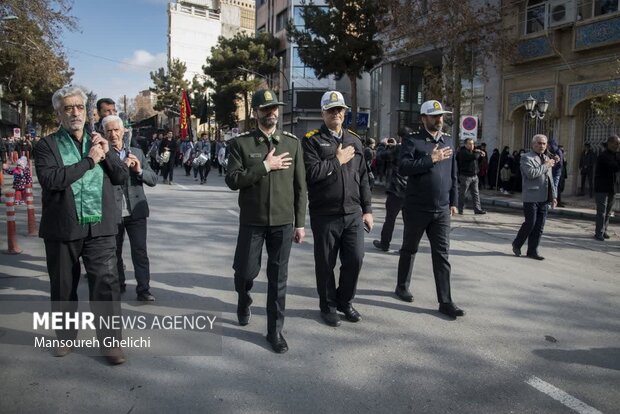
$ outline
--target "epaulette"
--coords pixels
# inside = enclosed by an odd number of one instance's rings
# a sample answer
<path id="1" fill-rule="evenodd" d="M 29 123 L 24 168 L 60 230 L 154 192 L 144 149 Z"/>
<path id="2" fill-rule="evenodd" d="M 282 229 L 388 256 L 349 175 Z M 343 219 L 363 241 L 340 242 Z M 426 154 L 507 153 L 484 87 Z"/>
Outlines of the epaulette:
<path id="1" fill-rule="evenodd" d="M 243 137 L 249 135 L 251 135 L 252 131 L 246 131 L 242 133 L 241 132 L 238 136 L 237 134 L 237 137 Z"/>
<path id="2" fill-rule="evenodd" d="M 282 131 L 282 134 L 292 138 L 297 139 L 297 137 L 293 134 L 287 131 Z"/>
<path id="3" fill-rule="evenodd" d="M 315 129 L 313 130 L 312 130 L 306 133 L 305 136 L 307 138 L 309 138 L 315 135 L 319 132 L 319 129 Z"/>
<path id="4" fill-rule="evenodd" d="M 347 132 L 361 140 L 363 139 L 355 132 L 349 129 L 347 129 Z"/>

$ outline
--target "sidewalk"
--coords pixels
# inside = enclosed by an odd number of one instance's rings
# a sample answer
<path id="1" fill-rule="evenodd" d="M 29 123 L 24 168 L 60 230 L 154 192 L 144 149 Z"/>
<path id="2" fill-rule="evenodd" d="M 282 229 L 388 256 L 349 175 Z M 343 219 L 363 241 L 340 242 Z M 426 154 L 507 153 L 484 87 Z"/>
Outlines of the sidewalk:
<path id="1" fill-rule="evenodd" d="M 563 194 L 562 199 L 566 207 L 558 207 L 554 209 L 550 209 L 548 214 L 571 217 L 585 220 L 594 221 L 596 216 L 596 210 L 594 198 L 590 198 L 586 196 L 576 196 Z M 519 210 L 521 213 L 523 207 L 521 193 L 503 194 L 498 191 L 490 190 L 480 190 L 480 196 L 482 205 L 487 207 L 491 206 Z M 384 187 L 384 183 L 376 183 L 373 192 L 373 203 L 383 203 L 385 195 Z M 616 223 L 620 222 L 619 217 L 612 217 L 610 221 Z M 471 200 L 466 201 L 466 209 L 471 207 Z"/>

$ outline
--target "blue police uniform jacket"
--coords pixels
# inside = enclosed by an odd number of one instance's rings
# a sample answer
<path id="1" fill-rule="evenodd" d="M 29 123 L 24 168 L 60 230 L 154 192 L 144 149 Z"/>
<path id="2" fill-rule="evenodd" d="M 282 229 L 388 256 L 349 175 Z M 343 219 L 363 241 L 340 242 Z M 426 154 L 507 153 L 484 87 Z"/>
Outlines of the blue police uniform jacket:
<path id="1" fill-rule="evenodd" d="M 447 134 L 442 134 L 437 141 L 426 129 L 422 129 L 418 132 L 414 133 L 403 139 L 401 150 L 401 156 L 399 170 L 400 174 L 408 177 L 405 202 L 405 207 L 423 211 L 434 212 L 442 211 L 457 205 L 458 196 L 457 185 L 457 174 L 456 153 L 453 138 Z M 432 161 L 431 154 L 437 144 L 439 149 L 446 147 L 452 148 L 453 152 L 451 158 L 436 163 Z"/>

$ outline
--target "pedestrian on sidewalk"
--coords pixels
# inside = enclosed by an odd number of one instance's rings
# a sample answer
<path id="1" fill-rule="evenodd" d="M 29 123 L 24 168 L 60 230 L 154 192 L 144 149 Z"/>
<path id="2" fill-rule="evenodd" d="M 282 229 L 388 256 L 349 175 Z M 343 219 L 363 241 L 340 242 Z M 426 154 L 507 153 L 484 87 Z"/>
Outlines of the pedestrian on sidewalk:
<path id="1" fill-rule="evenodd" d="M 475 149 L 474 140 L 467 137 L 457 155 L 457 161 L 459 176 L 458 214 L 462 215 L 464 211 L 465 199 L 468 192 L 470 192 L 472 200 L 474 212 L 476 214 L 486 214 L 486 211 L 482 209 L 480 200 L 478 171 L 479 159 L 485 156 L 484 152 L 479 149 Z"/>
<path id="2" fill-rule="evenodd" d="M 16 167 L 10 168 L 5 164 L 2 165 L 4 172 L 13 176 L 13 182 L 12 186 L 15 191 L 15 205 L 23 205 L 26 199 L 26 189 L 28 185 L 32 185 L 32 178 L 30 170 L 28 166 L 28 162 L 27 157 L 23 156 L 19 158 Z"/>
<path id="3" fill-rule="evenodd" d="M 595 188 L 596 212 L 595 240 L 603 241 L 610 238 L 607 230 L 614 202 L 618 184 L 618 173 L 620 170 L 620 137 L 617 135 L 612 135 L 607 140 L 605 150 L 598 156 L 596 164 L 594 184 Z"/>
<path id="4" fill-rule="evenodd" d="M 596 154 L 592 151 L 590 143 L 585 143 L 583 151 L 580 157 L 579 165 L 581 180 L 580 195 L 583 196 L 585 195 L 586 182 L 588 185 L 589 193 L 589 197 L 592 198 L 593 196 L 593 185 L 594 167 L 597 160 Z"/>
<path id="5" fill-rule="evenodd" d="M 263 243 L 267 249 L 267 339 L 276 353 L 288 352 L 288 345 L 282 334 L 285 316 L 286 289 L 288 274 L 288 263 L 292 242 L 301 243 L 305 237 L 306 189 L 302 149 L 299 140 L 292 134 L 277 128 L 279 106 L 285 105 L 276 99 L 277 95 L 272 90 L 258 90 L 252 97 L 252 115 L 258 122 L 257 128 L 231 139 L 228 170 L 225 181 L 232 190 L 239 190 L 240 225 L 233 265 L 235 288 L 238 294 L 237 314 L 239 325 L 244 326 L 250 322 L 252 299 L 250 295 L 254 280 L 260 271 Z"/>
<path id="6" fill-rule="evenodd" d="M 517 257 L 521 256 L 521 248 L 527 239 L 528 243 L 527 257 L 538 260 L 545 260 L 538 252 L 539 243 L 543 232 L 549 205 L 555 208 L 557 204 L 556 190 L 553 183 L 552 169 L 556 161 L 545 154 L 547 146 L 547 136 L 538 133 L 532 139 L 532 150 L 521 157 L 522 187 L 523 209 L 525 220 L 512 243 L 512 251 Z"/>

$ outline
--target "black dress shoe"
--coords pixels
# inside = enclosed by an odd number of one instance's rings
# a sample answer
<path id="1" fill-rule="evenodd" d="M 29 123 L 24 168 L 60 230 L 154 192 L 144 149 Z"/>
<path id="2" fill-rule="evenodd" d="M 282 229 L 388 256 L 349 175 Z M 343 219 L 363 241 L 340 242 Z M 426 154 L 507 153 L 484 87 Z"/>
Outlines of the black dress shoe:
<path id="1" fill-rule="evenodd" d="M 603 233 L 603 238 L 606 239 L 610 239 L 610 237 L 608 233 L 606 232 Z"/>
<path id="2" fill-rule="evenodd" d="M 70 346 L 59 346 L 61 347 L 56 347 L 54 350 L 54 355 L 57 357 L 63 357 L 67 355 L 72 352 L 73 348 Z"/>
<path id="3" fill-rule="evenodd" d="M 271 344 L 273 351 L 280 354 L 287 352 L 289 348 L 287 343 L 284 338 L 281 334 L 268 334 L 266 337 L 267 341 Z"/>
<path id="4" fill-rule="evenodd" d="M 605 241 L 605 237 L 600 235 L 595 234 L 594 237 L 597 240 L 601 241 Z"/>
<path id="5" fill-rule="evenodd" d="M 116 365 L 123 364 L 126 360 L 125 356 L 122 349 L 118 347 L 114 348 L 106 348 L 101 351 L 103 355 L 111 365 Z"/>
<path id="6" fill-rule="evenodd" d="M 512 250 L 514 254 L 516 257 L 520 257 L 521 256 L 521 252 L 520 248 L 516 247 L 513 243 L 512 245 Z"/>
<path id="7" fill-rule="evenodd" d="M 473 212 L 477 215 L 482 215 L 487 214 L 487 211 L 484 210 L 481 210 Z"/>
<path id="8" fill-rule="evenodd" d="M 454 318 L 458 317 L 466 315 L 465 314 L 465 312 L 461 309 L 457 307 L 454 303 L 443 303 L 439 305 L 439 312 L 446 315 Z"/>
<path id="9" fill-rule="evenodd" d="M 379 240 L 374 240 L 373 243 L 374 247 L 385 252 L 389 251 L 389 247 L 384 246 Z"/>
<path id="10" fill-rule="evenodd" d="M 155 297 L 147 291 L 148 292 L 144 292 L 137 295 L 137 300 L 140 301 L 146 301 L 148 302 L 155 301 Z"/>
<path id="11" fill-rule="evenodd" d="M 541 256 L 536 253 L 532 254 L 527 254 L 527 257 L 537 260 L 543 261 L 545 258 Z"/>
<path id="12" fill-rule="evenodd" d="M 353 322 L 353 323 L 358 322 L 362 319 L 360 313 L 354 308 L 350 305 L 347 306 L 343 306 L 345 307 L 338 306 L 337 310 L 343 313 L 344 313 L 345 317 L 348 321 Z"/>
<path id="13" fill-rule="evenodd" d="M 248 325 L 251 318 L 251 310 L 250 306 L 253 302 L 251 298 L 244 304 L 238 301 L 237 311 L 238 321 L 240 326 L 244 326 Z"/>
<path id="14" fill-rule="evenodd" d="M 409 302 L 413 302 L 414 298 L 410 291 L 399 287 L 397 287 L 395 291 L 396 296 L 402 300 L 402 301 Z"/>
<path id="15" fill-rule="evenodd" d="M 321 317 L 326 324 L 330 326 L 335 327 L 340 326 L 341 322 L 340 319 L 338 315 L 335 311 L 331 311 L 325 312 L 321 311 Z"/>

